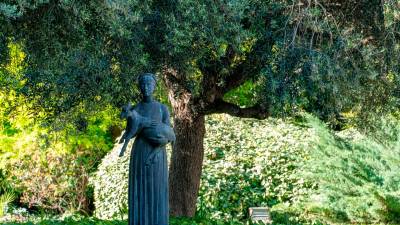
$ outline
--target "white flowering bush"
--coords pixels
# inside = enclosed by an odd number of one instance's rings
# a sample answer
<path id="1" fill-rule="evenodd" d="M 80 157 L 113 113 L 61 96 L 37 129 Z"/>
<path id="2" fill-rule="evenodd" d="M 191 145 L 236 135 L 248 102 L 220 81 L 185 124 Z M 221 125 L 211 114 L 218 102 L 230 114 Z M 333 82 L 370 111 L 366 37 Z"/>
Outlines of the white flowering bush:
<path id="1" fill-rule="evenodd" d="M 128 207 L 127 204 L 129 163 L 130 151 L 126 151 L 123 157 L 118 157 L 122 144 L 115 144 L 115 145 L 111 152 L 105 156 L 94 175 L 90 178 L 90 182 L 94 189 L 95 216 L 102 219 L 119 218 L 123 217 L 127 212 Z M 133 141 L 132 139 L 127 148 L 131 150 Z"/>
<path id="2" fill-rule="evenodd" d="M 198 213 L 203 217 L 228 220 L 237 219 L 243 221 L 248 218 L 248 208 L 254 206 L 271 206 L 281 202 L 291 202 L 305 191 L 308 186 L 302 180 L 291 175 L 298 168 L 297 163 L 307 157 L 309 147 L 308 144 L 311 137 L 315 136 L 313 129 L 296 125 L 292 122 L 275 119 L 262 120 L 246 119 L 240 119 L 224 115 L 217 115 L 207 119 L 207 133 L 205 141 L 205 157 L 198 203 Z"/>
<path id="3" fill-rule="evenodd" d="M 252 206 L 270 206 L 282 201 L 289 201 L 302 192 L 304 185 L 301 180 L 291 177 L 291 173 L 296 169 L 296 162 L 307 154 L 307 140 L 314 134 L 311 128 L 297 126 L 292 123 L 274 119 L 265 120 L 243 119 L 236 118 L 225 115 L 214 115 L 207 118 L 206 130 L 204 166 L 198 202 L 198 215 L 210 219 L 230 221 L 238 219 L 243 220 L 247 219 L 248 208 Z M 117 144 L 114 148 L 103 160 L 98 170 L 90 180 L 94 186 L 95 208 L 95 216 L 102 218 L 126 218 L 127 210 L 127 195 L 129 152 L 122 158 L 117 158 L 121 145 Z M 167 153 L 172 152 L 168 146 Z"/>

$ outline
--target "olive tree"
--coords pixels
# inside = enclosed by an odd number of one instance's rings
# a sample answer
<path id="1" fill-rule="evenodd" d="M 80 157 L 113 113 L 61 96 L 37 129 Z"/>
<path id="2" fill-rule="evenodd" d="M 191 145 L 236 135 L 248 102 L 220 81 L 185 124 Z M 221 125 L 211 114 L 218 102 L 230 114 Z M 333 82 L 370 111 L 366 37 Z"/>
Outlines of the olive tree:
<path id="1" fill-rule="evenodd" d="M 381 1 L 352 1 L 354 5 L 338 1 L 232 0 L 164 0 L 101 0 L 85 1 L 63 0 L 8 0 L 0 2 L 0 38 L 1 62 L 6 62 L 7 42 L 20 43 L 26 54 L 25 86 L 19 91 L 35 102 L 31 106 L 47 112 L 50 117 L 56 117 L 76 107 L 83 107 L 87 110 L 95 110 L 109 104 L 119 106 L 138 97 L 135 79 L 141 72 L 155 72 L 161 80 L 173 111 L 174 127 L 177 138 L 173 150 L 170 171 L 170 202 L 171 214 L 175 216 L 194 216 L 203 160 L 203 140 L 205 133 L 205 116 L 214 113 L 227 113 L 234 116 L 263 119 L 272 116 L 284 116 L 300 110 L 309 111 L 334 124 L 340 124 L 341 113 L 354 110 L 368 99 L 372 100 L 371 93 L 386 93 L 383 83 L 387 73 L 381 70 L 385 60 L 370 52 L 385 45 L 380 44 L 383 31 L 383 6 Z M 245 101 L 237 100 L 244 97 Z"/>

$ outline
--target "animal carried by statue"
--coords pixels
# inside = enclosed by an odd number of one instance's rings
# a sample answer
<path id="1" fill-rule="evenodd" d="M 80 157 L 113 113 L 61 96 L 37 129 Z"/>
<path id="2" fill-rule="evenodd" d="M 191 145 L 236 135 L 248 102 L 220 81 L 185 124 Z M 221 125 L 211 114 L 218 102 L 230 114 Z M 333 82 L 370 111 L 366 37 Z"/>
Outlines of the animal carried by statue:
<path id="1" fill-rule="evenodd" d="M 176 138 L 170 126 L 166 124 L 153 121 L 149 118 L 142 116 L 137 112 L 132 107 L 131 103 L 129 103 L 123 107 L 120 115 L 121 119 L 126 119 L 127 123 L 126 128 L 124 133 L 120 139 L 119 143 L 124 143 L 119 155 L 121 157 L 124 153 L 130 140 L 131 139 L 138 134 L 144 137 L 151 144 L 155 146 L 162 146 L 166 145 L 169 141 L 174 142 Z M 149 156 L 149 160 L 151 160 L 152 156 Z"/>

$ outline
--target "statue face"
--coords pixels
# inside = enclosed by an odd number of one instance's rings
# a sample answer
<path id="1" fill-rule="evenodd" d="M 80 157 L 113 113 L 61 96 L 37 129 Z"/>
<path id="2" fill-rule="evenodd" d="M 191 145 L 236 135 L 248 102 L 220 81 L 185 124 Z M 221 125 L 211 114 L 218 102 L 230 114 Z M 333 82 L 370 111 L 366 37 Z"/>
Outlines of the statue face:
<path id="1" fill-rule="evenodd" d="M 144 76 L 139 84 L 140 89 L 142 94 L 147 97 L 152 95 L 155 89 L 155 82 L 153 78 L 149 76 Z"/>

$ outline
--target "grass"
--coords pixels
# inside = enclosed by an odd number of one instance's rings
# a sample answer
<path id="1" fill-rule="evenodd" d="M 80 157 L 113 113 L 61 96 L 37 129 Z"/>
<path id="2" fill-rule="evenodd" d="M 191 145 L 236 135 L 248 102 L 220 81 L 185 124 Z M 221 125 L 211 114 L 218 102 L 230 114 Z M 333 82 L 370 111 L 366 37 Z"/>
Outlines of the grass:
<path id="1" fill-rule="evenodd" d="M 95 218 L 91 217 L 71 216 L 72 217 L 67 217 L 63 219 L 59 218 L 53 218 L 55 219 L 47 218 L 37 218 L 24 222 L 3 222 L 2 225 L 126 225 L 128 224 L 127 220 L 102 220 Z M 236 222 L 220 221 L 216 221 L 207 219 L 199 218 L 170 218 L 170 225 L 240 225 L 243 223 Z"/>

